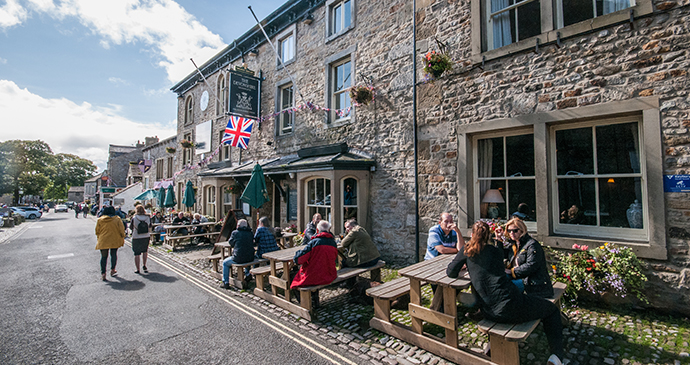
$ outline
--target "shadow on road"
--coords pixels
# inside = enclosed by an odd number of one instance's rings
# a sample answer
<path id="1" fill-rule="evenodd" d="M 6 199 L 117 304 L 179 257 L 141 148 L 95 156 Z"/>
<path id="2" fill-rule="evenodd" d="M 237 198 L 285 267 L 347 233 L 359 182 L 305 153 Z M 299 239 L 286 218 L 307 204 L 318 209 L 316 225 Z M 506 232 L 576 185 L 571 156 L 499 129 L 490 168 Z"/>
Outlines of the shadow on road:
<path id="1" fill-rule="evenodd" d="M 44 217 L 39 220 L 42 221 L 48 221 L 65 220 L 70 218 L 66 216 L 62 217 L 56 217 L 50 216 L 48 217 Z"/>
<path id="2" fill-rule="evenodd" d="M 174 282 L 178 280 L 178 278 L 174 276 L 169 276 L 159 273 L 154 273 L 143 274 L 142 277 L 151 281 L 158 282 L 165 282 L 170 283 Z"/>
<path id="3" fill-rule="evenodd" d="M 138 280 L 127 280 L 120 277 L 112 277 L 108 279 L 107 285 L 116 290 L 134 291 L 143 289 L 146 284 Z"/>

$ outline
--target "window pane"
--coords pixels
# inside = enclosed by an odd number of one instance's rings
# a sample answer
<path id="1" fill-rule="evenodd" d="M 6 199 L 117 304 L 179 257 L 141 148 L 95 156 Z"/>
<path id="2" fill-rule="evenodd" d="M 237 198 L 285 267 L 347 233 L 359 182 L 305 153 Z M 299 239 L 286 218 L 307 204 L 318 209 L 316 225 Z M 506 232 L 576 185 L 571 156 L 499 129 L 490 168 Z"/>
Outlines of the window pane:
<path id="1" fill-rule="evenodd" d="M 483 203 L 486 193 L 489 189 L 497 189 L 499 190 L 504 201 L 505 201 L 505 187 L 506 183 L 505 180 L 495 180 L 490 183 L 487 189 L 482 194 L 482 203 L 480 207 L 480 217 L 483 218 L 497 219 L 501 219 L 505 220 L 507 218 L 506 203 Z"/>
<path id="2" fill-rule="evenodd" d="M 641 178 L 610 178 L 610 179 L 599 179 L 600 211 L 600 225 L 608 227 L 643 228 L 642 212 L 641 185 Z"/>
<path id="3" fill-rule="evenodd" d="M 315 204 L 316 202 L 316 191 L 315 187 L 316 181 L 312 180 L 308 182 L 308 204 Z"/>
<path id="4" fill-rule="evenodd" d="M 564 26 L 566 26 L 580 22 L 594 17 L 594 9 L 592 0 L 562 0 L 563 18 L 563 22 Z"/>
<path id="5" fill-rule="evenodd" d="M 333 13 L 334 19 L 333 33 L 338 33 L 341 29 L 342 31 L 342 19 L 341 21 L 342 13 L 342 7 L 343 6 L 339 5 L 334 8 L 334 9 Z"/>
<path id="6" fill-rule="evenodd" d="M 595 184 L 594 179 L 559 179 L 558 182 L 559 207 L 561 223 L 569 224 L 596 225 L 596 207 Z"/>
<path id="7" fill-rule="evenodd" d="M 498 138 L 484 139 L 478 140 L 478 149 L 479 177 L 502 177 L 504 169 L 503 162 L 503 137 L 496 137 Z"/>
<path id="8" fill-rule="evenodd" d="M 343 6 L 344 10 L 343 9 L 344 15 L 343 28 L 346 28 L 350 26 L 351 22 L 351 5 L 349 0 L 345 1 Z"/>
<path id="9" fill-rule="evenodd" d="M 357 180 L 353 178 L 348 178 L 344 180 L 344 191 L 343 204 L 347 206 L 357 206 Z"/>
<path id="10" fill-rule="evenodd" d="M 597 0 L 597 14 L 599 15 L 608 14 L 617 11 L 625 9 L 630 7 L 630 0 Z"/>
<path id="11" fill-rule="evenodd" d="M 540 17 L 541 13 L 539 1 L 533 1 L 517 8 L 518 35 L 513 39 L 522 40 L 541 34 L 541 22 Z"/>
<path id="12" fill-rule="evenodd" d="M 325 197 L 324 190 L 324 180 L 322 179 L 317 179 L 316 182 L 316 204 L 323 205 L 324 201 L 324 195 Z"/>
<path id="13" fill-rule="evenodd" d="M 506 137 L 506 162 L 507 176 L 534 176 L 534 138 L 533 134 L 529 134 L 525 135 L 513 136 Z"/>
<path id="14" fill-rule="evenodd" d="M 511 218 L 513 214 L 518 213 L 520 214 L 516 215 L 525 221 L 536 221 L 536 205 L 535 182 L 534 180 L 509 180 L 508 183 L 508 210 L 511 215 L 507 218 Z"/>
<path id="15" fill-rule="evenodd" d="M 283 110 L 292 107 L 292 102 L 293 88 L 294 87 L 290 86 L 288 87 L 283 89 L 282 92 L 282 100 L 281 109 Z"/>
<path id="16" fill-rule="evenodd" d="M 626 173 L 640 173 L 639 158 L 639 148 L 638 123 L 634 122 L 630 123 L 609 125 L 596 127 L 597 145 L 597 166 L 599 174 Z"/>
<path id="17" fill-rule="evenodd" d="M 594 174 L 593 161 L 593 151 L 592 128 L 587 127 L 578 129 L 562 130 L 556 131 L 557 167 L 557 175 L 571 175 L 579 173 L 586 174 Z"/>

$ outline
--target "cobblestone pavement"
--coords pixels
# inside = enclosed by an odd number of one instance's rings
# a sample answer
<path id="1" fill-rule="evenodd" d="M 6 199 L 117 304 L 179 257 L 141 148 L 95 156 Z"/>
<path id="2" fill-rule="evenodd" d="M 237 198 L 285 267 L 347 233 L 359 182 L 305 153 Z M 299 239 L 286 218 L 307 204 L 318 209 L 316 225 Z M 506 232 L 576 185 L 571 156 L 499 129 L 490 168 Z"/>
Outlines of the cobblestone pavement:
<path id="1" fill-rule="evenodd" d="M 666 316 L 648 311 L 628 311 L 623 313 L 595 308 L 571 307 L 563 309 L 570 319 L 570 325 L 564 329 L 567 357 L 565 364 L 576 365 L 617 364 L 631 365 L 654 364 L 690 364 L 689 352 L 690 322 L 687 318 Z M 346 289 L 336 288 L 320 290 L 320 305 L 316 312 L 317 320 L 309 322 L 253 295 L 253 282 L 249 289 L 241 291 L 233 289 L 231 291 L 252 301 L 259 307 L 306 331 L 310 332 L 358 356 L 363 364 L 427 364 L 431 365 L 450 364 L 447 360 L 388 335 L 369 328 L 368 323 L 373 316 L 373 307 L 352 300 Z M 211 265 L 204 257 L 210 253 L 211 245 L 202 245 L 194 247 L 185 247 L 175 253 L 154 245 L 150 250 L 183 265 L 200 276 L 219 282 L 210 275 Z M 488 337 L 478 330 L 475 322 L 463 316 L 469 309 L 459 305 L 459 346 L 481 355 L 488 342 Z M 521 364 L 545 364 L 549 354 L 547 342 L 542 330 L 538 327 L 527 340 L 520 344 Z M 409 325 L 411 321 L 406 311 L 392 310 L 392 320 Z M 444 329 L 433 325 L 425 324 L 424 331 L 444 338 Z M 383 280 L 395 278 L 397 271 L 391 268 L 385 268 L 382 273 Z M 427 285 L 423 290 L 424 300 L 429 306 L 431 297 L 431 290 Z"/>

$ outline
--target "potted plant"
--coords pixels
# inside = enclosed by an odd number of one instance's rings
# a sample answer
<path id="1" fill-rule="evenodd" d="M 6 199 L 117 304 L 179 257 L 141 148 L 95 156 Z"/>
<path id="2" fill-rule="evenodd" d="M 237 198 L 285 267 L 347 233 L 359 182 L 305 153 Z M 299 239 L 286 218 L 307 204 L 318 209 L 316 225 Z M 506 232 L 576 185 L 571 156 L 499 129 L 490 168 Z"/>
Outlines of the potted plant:
<path id="1" fill-rule="evenodd" d="M 425 63 L 424 70 L 428 77 L 435 79 L 439 78 L 443 73 L 452 69 L 452 62 L 449 56 L 444 52 L 429 51 L 424 55 L 424 59 Z"/>
<path id="2" fill-rule="evenodd" d="M 184 148 L 190 148 L 194 146 L 193 142 L 189 141 L 189 140 L 184 139 L 180 141 L 180 145 Z"/>
<path id="3" fill-rule="evenodd" d="M 165 151 L 171 154 L 174 154 L 176 152 L 176 148 L 172 147 L 166 147 Z"/>
<path id="4" fill-rule="evenodd" d="M 374 87 L 369 86 L 358 85 L 350 88 L 350 98 L 354 101 L 355 105 L 367 105 L 374 100 Z"/>

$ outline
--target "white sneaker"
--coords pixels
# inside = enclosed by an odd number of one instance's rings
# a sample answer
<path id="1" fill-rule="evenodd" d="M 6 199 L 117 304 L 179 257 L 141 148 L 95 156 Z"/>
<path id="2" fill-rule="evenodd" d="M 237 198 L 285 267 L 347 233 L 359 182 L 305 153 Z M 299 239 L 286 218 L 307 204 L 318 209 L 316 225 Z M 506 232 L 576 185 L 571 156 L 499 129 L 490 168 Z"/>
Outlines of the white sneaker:
<path id="1" fill-rule="evenodd" d="M 563 364 L 556 354 L 552 354 L 549 358 L 547 362 L 547 365 L 563 365 Z"/>

